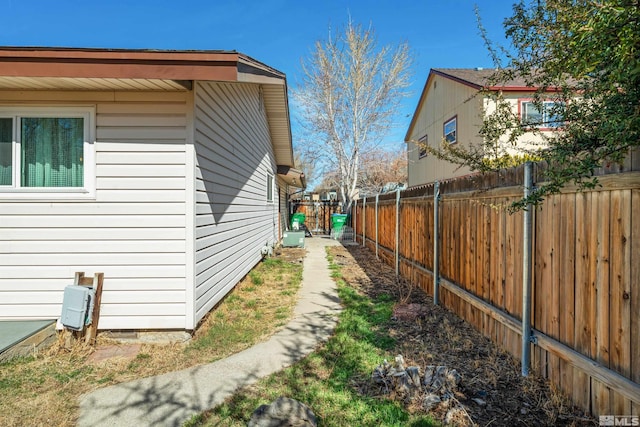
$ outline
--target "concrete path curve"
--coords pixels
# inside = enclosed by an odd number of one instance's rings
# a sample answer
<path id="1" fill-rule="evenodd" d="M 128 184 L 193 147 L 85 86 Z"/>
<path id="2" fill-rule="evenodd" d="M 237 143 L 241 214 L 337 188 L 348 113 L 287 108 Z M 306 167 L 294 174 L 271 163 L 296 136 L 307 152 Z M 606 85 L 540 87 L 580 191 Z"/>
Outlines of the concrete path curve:
<path id="1" fill-rule="evenodd" d="M 299 301 L 294 311 L 294 316 L 287 326 L 267 340 L 239 353 L 213 363 L 99 389 L 80 398 L 79 427 L 114 426 L 180 426 L 192 416 L 221 403 L 237 389 L 255 382 L 298 361 L 315 349 L 319 343 L 327 340 L 332 333 L 341 307 L 326 259 L 325 246 L 341 244 L 337 241 L 321 237 L 306 238 L 307 254 L 303 262 L 303 278 Z"/>

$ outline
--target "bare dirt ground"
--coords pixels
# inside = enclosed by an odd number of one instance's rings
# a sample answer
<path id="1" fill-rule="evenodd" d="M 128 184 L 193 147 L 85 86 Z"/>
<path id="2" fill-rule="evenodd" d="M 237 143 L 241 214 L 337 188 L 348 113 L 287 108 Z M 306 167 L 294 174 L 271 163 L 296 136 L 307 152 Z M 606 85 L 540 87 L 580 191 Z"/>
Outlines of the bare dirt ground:
<path id="1" fill-rule="evenodd" d="M 541 379 L 535 377 L 525 378 L 521 376 L 520 363 L 509 354 L 499 349 L 471 326 L 444 308 L 433 305 L 432 299 L 419 289 L 415 289 L 407 296 L 406 283 L 397 282 L 394 270 L 382 262 L 377 260 L 372 252 L 359 246 L 346 246 L 334 249 L 334 261 L 342 267 L 342 274 L 347 282 L 369 296 L 384 294 L 390 295 L 394 301 L 399 301 L 394 310 L 394 316 L 389 324 L 389 333 L 397 339 L 396 354 L 401 354 L 408 365 L 420 366 L 422 370 L 426 365 L 443 365 L 458 371 L 462 378 L 456 397 L 468 415 L 464 424 L 483 426 L 595 426 L 597 421 L 571 406 L 563 395 Z M 358 385 L 362 392 L 384 398 L 394 398 L 388 395 L 382 396 L 379 388 L 370 383 Z M 411 411 L 424 411 L 420 402 L 404 397 L 395 397 L 401 399 Z M 446 411 L 436 407 L 431 413 L 438 419 L 444 422 Z"/>

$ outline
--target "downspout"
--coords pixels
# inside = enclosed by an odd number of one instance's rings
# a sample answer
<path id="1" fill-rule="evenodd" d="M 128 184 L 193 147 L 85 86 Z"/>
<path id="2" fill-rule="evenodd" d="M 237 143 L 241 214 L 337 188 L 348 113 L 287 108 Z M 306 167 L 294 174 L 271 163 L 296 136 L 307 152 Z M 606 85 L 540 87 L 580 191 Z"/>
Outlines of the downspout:
<path id="1" fill-rule="evenodd" d="M 532 217 L 531 204 L 529 203 L 525 206 L 524 215 L 523 244 L 523 290 L 522 323 L 522 359 L 521 364 L 522 372 L 522 376 L 528 376 L 529 374 L 531 343 L 532 338 L 531 333 L 531 312 L 532 250 Z M 533 186 L 532 171 L 533 162 L 526 162 L 524 166 L 524 198 L 528 197 L 531 194 Z"/>

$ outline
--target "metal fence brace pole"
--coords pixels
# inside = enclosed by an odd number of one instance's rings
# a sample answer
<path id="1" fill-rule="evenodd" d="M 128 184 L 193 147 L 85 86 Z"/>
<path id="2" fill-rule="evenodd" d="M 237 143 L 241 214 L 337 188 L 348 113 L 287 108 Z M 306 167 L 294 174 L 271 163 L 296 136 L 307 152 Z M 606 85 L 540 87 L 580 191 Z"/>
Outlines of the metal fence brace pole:
<path id="1" fill-rule="evenodd" d="M 400 213 L 400 189 L 396 189 L 396 213 L 395 236 L 395 272 L 396 276 L 399 276 L 399 235 Z"/>
<path id="2" fill-rule="evenodd" d="M 439 234 L 439 201 L 440 197 L 439 188 L 439 183 L 437 180 L 434 184 L 434 208 L 433 212 L 434 218 L 434 224 L 433 237 L 434 241 L 433 256 L 433 297 L 434 305 L 439 305 Z"/>
<path id="3" fill-rule="evenodd" d="M 378 253 L 379 249 L 379 245 L 378 230 L 379 230 L 378 217 L 379 196 L 380 195 L 376 194 L 375 201 L 375 231 L 376 251 L 376 258 L 379 258 Z"/>
<path id="4" fill-rule="evenodd" d="M 366 195 L 363 200 L 363 219 L 362 238 L 363 242 L 362 247 L 366 246 Z"/>
<path id="5" fill-rule="evenodd" d="M 531 300 L 532 240 L 532 208 L 531 204 L 527 204 L 524 211 L 523 248 L 523 296 L 522 319 L 522 359 L 521 364 L 522 372 L 522 376 L 528 376 L 530 363 L 531 323 Z M 533 186 L 533 181 L 532 172 L 533 166 L 532 162 L 526 162 L 524 166 L 524 197 L 528 197 L 531 193 Z"/>
<path id="6" fill-rule="evenodd" d="M 357 216 L 357 212 L 358 200 L 355 200 L 354 205 L 353 213 L 351 221 L 352 221 L 353 236 L 352 241 L 356 243 L 356 236 Z"/>

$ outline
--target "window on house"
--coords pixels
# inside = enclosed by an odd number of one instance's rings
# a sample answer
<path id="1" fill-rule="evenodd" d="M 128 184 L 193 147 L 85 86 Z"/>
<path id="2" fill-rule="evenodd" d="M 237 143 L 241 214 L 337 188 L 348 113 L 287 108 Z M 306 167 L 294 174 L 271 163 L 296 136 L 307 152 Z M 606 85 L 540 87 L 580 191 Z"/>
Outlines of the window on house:
<path id="1" fill-rule="evenodd" d="M 444 123 L 444 138 L 448 143 L 452 144 L 457 142 L 457 116 L 450 119 Z"/>
<path id="2" fill-rule="evenodd" d="M 421 159 L 427 156 L 427 153 L 426 146 L 428 142 L 428 136 L 426 135 L 419 139 L 419 159 Z"/>
<path id="3" fill-rule="evenodd" d="M 534 127 L 540 128 L 553 129 L 563 127 L 564 123 L 561 113 L 563 104 L 555 101 L 542 101 L 542 109 L 531 100 L 521 101 L 521 119 L 523 124 Z"/>
<path id="4" fill-rule="evenodd" d="M 91 115 L 89 111 L 80 111 L 76 109 L 34 108 L 15 112 L 3 107 L 0 111 L 0 192 L 7 193 L 41 192 L 72 191 L 87 190 L 88 171 L 93 172 L 93 165 L 87 166 L 87 157 L 93 158 L 90 154 L 91 147 L 89 134 Z"/>
<path id="5" fill-rule="evenodd" d="M 274 200 L 274 177 L 272 174 L 268 173 L 267 172 L 266 193 L 266 201 L 272 203 Z"/>

